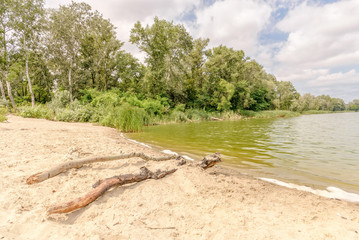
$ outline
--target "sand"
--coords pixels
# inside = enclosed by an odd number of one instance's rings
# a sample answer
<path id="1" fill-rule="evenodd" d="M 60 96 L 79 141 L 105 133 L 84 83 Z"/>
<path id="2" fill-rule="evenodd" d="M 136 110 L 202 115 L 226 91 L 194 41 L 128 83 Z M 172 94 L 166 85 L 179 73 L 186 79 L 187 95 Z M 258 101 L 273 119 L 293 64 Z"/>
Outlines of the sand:
<path id="1" fill-rule="evenodd" d="M 82 123 L 66 123 L 35 119 L 26 119 L 9 115 L 7 123 L 0 123 L 0 239 L 317 239 L 359 239 L 359 204 L 321 197 L 314 194 L 286 188 L 256 179 L 218 165 L 205 171 L 198 167 L 193 163 L 178 167 L 176 160 L 161 162 L 147 162 L 141 159 L 135 158 L 85 166 L 79 169 L 73 169 L 38 184 L 28 185 L 24 182 L 27 177 L 37 172 L 45 170 L 64 162 L 94 156 L 105 156 L 140 151 L 153 156 L 161 156 L 163 153 L 129 141 L 114 129 Z M 177 172 L 159 180 L 147 180 L 139 183 L 113 188 L 91 204 L 77 211 L 67 214 L 46 215 L 46 209 L 54 204 L 72 200 L 87 193 L 97 180 L 120 174 L 138 173 L 141 166 L 145 166 L 152 170 L 178 168 Z"/>

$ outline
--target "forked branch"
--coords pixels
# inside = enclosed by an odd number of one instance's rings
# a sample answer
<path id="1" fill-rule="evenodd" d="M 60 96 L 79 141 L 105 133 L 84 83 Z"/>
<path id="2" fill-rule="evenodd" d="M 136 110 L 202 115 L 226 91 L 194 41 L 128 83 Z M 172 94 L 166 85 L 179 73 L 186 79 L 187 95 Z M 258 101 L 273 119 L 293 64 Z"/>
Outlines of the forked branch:
<path id="1" fill-rule="evenodd" d="M 131 183 L 143 181 L 147 179 L 159 179 L 165 177 L 165 176 L 175 172 L 178 169 L 174 169 L 167 171 L 163 171 L 157 170 L 156 172 L 152 172 L 145 167 L 142 167 L 140 174 L 129 174 L 117 176 L 112 177 L 99 182 L 94 185 L 94 189 L 84 196 L 76 199 L 72 201 L 57 205 L 56 205 L 47 210 L 49 214 L 62 213 L 68 213 L 74 211 L 78 209 L 86 206 L 95 200 L 113 186 L 118 185 L 123 185 Z"/>

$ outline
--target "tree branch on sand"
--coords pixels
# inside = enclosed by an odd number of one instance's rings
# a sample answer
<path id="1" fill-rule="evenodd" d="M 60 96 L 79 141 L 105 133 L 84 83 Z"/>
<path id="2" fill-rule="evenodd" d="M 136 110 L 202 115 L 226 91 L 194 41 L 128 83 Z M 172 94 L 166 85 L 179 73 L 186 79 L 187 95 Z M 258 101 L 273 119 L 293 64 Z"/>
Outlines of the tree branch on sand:
<path id="1" fill-rule="evenodd" d="M 165 171 L 159 170 L 152 172 L 145 167 L 141 167 L 141 172 L 138 174 L 128 174 L 115 176 L 96 182 L 93 186 L 94 189 L 85 195 L 72 201 L 57 205 L 54 206 L 48 209 L 48 214 L 63 213 L 68 213 L 86 206 L 94 201 L 108 190 L 114 186 L 121 185 L 143 181 L 147 179 L 159 179 L 175 172 L 178 169 L 173 169 Z M 47 171 L 38 173 L 29 177 L 26 182 L 27 184 L 31 184 L 43 181 L 69 169 L 74 168 L 79 168 L 86 164 L 97 162 L 101 162 L 135 157 L 139 157 L 145 160 L 162 161 L 176 158 L 181 161 L 181 165 L 185 164 L 185 160 L 180 156 L 175 155 L 160 157 L 151 157 L 141 152 L 139 153 L 133 153 L 114 156 L 89 158 L 81 160 L 61 164 Z M 216 153 L 205 157 L 204 157 L 201 164 L 196 165 L 204 169 L 212 167 L 217 163 L 221 162 L 220 153 Z"/>
<path id="2" fill-rule="evenodd" d="M 84 165 L 99 162 L 103 162 L 116 160 L 137 157 L 139 157 L 147 161 L 164 161 L 172 159 L 180 159 L 185 160 L 180 156 L 176 155 L 172 155 L 159 157 L 152 157 L 147 155 L 142 152 L 135 152 L 131 153 L 112 156 L 99 157 L 95 157 L 74 161 L 63 163 L 55 167 L 54 167 L 47 171 L 37 173 L 27 178 L 26 183 L 30 185 L 36 183 L 38 183 L 53 177 L 61 173 L 73 168 L 80 168 Z M 222 160 L 220 158 L 220 153 L 214 153 L 216 154 L 209 155 L 203 158 L 202 162 L 200 166 L 204 169 L 211 167 Z"/>
<path id="3" fill-rule="evenodd" d="M 27 178 L 26 183 L 31 184 L 38 183 L 53 177 L 61 173 L 73 168 L 80 168 L 84 165 L 99 162 L 103 162 L 116 160 L 137 157 L 139 157 L 147 161 L 163 161 L 177 158 L 177 155 L 173 155 L 158 157 L 152 157 L 145 154 L 141 152 L 135 152 L 131 153 L 112 156 L 99 157 L 95 157 L 74 161 L 63 163 L 47 171 L 37 173 Z"/>
<path id="4" fill-rule="evenodd" d="M 86 206 L 95 200 L 109 189 L 114 186 L 119 185 L 123 185 L 131 183 L 143 181 L 147 179 L 159 179 L 164 177 L 167 175 L 174 173 L 177 169 L 174 169 L 166 171 L 157 170 L 156 172 L 152 172 L 145 167 L 142 167 L 140 174 L 129 174 L 117 176 L 112 177 L 98 182 L 94 185 L 94 189 L 84 196 L 76 199 L 72 201 L 57 205 L 54 206 L 48 209 L 48 214 L 63 213 L 68 213 L 74 211 L 78 209 Z"/>

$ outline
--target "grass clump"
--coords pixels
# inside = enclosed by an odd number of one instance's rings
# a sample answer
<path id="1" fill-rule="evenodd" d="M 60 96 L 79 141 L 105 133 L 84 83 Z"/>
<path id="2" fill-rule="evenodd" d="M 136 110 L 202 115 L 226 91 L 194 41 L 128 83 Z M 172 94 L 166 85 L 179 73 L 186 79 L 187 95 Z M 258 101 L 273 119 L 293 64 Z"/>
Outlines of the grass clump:
<path id="1" fill-rule="evenodd" d="M 320 114 L 321 114 L 336 113 L 332 111 L 316 110 L 309 110 L 307 111 L 303 111 L 302 114 L 305 115 Z"/>
<path id="2" fill-rule="evenodd" d="M 194 121 L 198 121 L 209 120 L 210 118 L 209 114 L 206 111 L 198 109 L 189 109 L 184 113 L 186 113 L 186 117 L 190 120 Z"/>
<path id="3" fill-rule="evenodd" d="M 301 113 L 291 111 L 281 110 L 265 111 L 261 111 L 257 112 L 248 110 L 245 110 L 240 112 L 241 115 L 248 118 L 285 118 L 299 116 L 300 114 Z"/>
<path id="4" fill-rule="evenodd" d="M 100 120 L 101 124 L 105 126 L 113 127 L 125 132 L 134 132 L 141 131 L 145 125 L 149 125 L 149 117 L 145 110 L 143 109 L 126 104 L 122 106 L 115 108 Z"/>
<path id="5" fill-rule="evenodd" d="M 20 116 L 27 118 L 42 118 L 50 120 L 54 120 L 55 116 L 55 112 L 49 108 L 45 105 L 36 105 L 35 107 L 27 106 L 22 106 L 20 109 Z"/>
<path id="6" fill-rule="evenodd" d="M 188 119 L 185 113 L 181 111 L 175 110 L 170 114 L 169 120 L 170 118 L 170 121 L 178 123 L 181 122 L 187 122 L 188 120 Z"/>
<path id="7" fill-rule="evenodd" d="M 7 108 L 2 106 L 0 106 L 0 122 L 3 122 L 7 120 L 6 114 L 7 112 Z"/>

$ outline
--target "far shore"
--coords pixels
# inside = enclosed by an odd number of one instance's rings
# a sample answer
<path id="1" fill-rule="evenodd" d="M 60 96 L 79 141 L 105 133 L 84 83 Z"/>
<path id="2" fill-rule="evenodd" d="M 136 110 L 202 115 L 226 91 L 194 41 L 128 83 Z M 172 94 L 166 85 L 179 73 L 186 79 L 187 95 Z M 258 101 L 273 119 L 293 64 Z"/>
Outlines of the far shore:
<path id="1" fill-rule="evenodd" d="M 122 153 L 141 152 L 153 156 L 161 156 L 165 154 L 155 149 L 151 149 L 122 137 L 116 129 L 94 125 L 90 123 L 69 123 L 18 117 L 9 114 L 8 121 L 0 124 L 0 164 L 1 170 L 0 197 L 0 239 L 359 239 L 359 204 L 341 200 L 325 198 L 308 192 L 283 187 L 248 176 L 223 166 L 217 165 L 207 170 L 201 170 L 194 161 L 178 167 L 178 160 L 158 162 L 146 161 L 136 158 L 91 164 L 78 169 L 73 169 L 38 184 L 27 185 L 25 181 L 27 177 L 37 172 L 46 170 L 61 163 L 93 156 L 110 156 Z M 149 180 L 112 189 L 89 205 L 72 213 L 48 215 L 46 211 L 50 206 L 71 200 L 84 195 L 91 190 L 91 186 L 98 180 L 121 174 L 138 173 L 141 166 L 146 166 L 149 170 L 178 168 L 177 172 L 158 180 Z"/>

